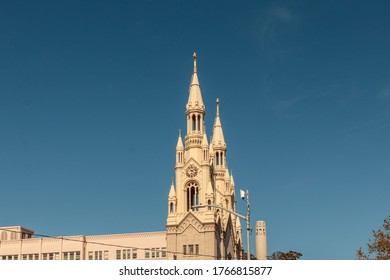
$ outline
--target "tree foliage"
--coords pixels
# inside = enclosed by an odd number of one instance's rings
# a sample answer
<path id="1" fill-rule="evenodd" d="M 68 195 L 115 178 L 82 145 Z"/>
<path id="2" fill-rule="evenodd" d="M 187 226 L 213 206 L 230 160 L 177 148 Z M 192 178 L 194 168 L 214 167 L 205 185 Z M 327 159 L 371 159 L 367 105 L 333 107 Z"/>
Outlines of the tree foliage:
<path id="1" fill-rule="evenodd" d="M 278 252 L 274 252 L 271 256 L 271 259 L 274 260 L 297 260 L 301 258 L 302 256 L 302 254 L 298 252 L 294 251 L 284 252 L 276 251 Z"/>
<path id="2" fill-rule="evenodd" d="M 364 260 L 374 259 L 377 260 L 390 260 L 390 214 L 384 221 L 382 228 L 376 231 L 372 229 L 373 235 L 373 239 L 367 243 L 368 253 L 363 252 L 361 246 L 356 252 L 357 259 Z"/>

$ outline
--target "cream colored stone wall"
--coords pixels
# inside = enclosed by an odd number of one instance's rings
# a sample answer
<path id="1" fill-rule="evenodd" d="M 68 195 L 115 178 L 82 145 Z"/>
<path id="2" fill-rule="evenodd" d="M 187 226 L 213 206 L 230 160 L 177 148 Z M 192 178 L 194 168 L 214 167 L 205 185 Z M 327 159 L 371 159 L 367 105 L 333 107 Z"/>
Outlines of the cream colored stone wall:
<path id="1" fill-rule="evenodd" d="M 147 232 L 145 233 L 113 234 L 109 235 L 83 236 L 66 236 L 54 238 L 39 238 L 12 240 L 4 240 L 0 241 L 0 260 L 17 259 L 21 260 L 26 259 L 52 260 L 77 259 L 83 260 L 94 259 L 110 260 L 123 259 L 135 259 L 139 260 L 148 259 L 166 259 L 166 232 Z"/>

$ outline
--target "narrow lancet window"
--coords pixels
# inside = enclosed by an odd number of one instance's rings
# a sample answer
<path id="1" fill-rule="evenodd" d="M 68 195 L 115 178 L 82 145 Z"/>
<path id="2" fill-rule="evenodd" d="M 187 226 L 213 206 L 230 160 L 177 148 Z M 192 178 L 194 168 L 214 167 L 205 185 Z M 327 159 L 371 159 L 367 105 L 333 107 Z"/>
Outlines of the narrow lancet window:
<path id="1" fill-rule="evenodd" d="M 193 209 L 192 207 L 199 204 L 199 188 L 197 183 L 195 182 L 189 182 L 187 186 L 187 211 L 193 210 L 194 211 L 198 211 L 198 209 Z"/>
<path id="2" fill-rule="evenodd" d="M 193 133 L 196 129 L 196 118 L 194 114 L 192 117 L 192 131 Z"/>
<path id="3" fill-rule="evenodd" d="M 174 205 L 172 201 L 170 204 L 170 213 L 174 213 Z"/>

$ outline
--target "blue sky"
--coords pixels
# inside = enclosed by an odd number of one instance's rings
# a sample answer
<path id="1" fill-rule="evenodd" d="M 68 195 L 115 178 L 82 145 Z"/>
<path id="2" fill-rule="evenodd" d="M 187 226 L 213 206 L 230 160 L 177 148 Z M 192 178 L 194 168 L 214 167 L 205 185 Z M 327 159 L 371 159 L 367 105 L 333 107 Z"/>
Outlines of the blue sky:
<path id="1" fill-rule="evenodd" d="M 366 244 L 371 235 L 371 229 L 378 229 L 390 211 L 390 22 L 389 1 L 235 1 L 1 1 L 0 6 L 0 157 L 1 225 L 22 225 L 42 234 L 59 235 L 98 234 L 165 230 L 167 198 L 173 173 L 178 129 L 185 131 L 185 107 L 192 70 L 192 52 L 197 51 L 199 77 L 207 114 L 205 119 L 209 137 L 215 114 L 215 98 L 220 98 L 222 123 L 228 147 L 228 163 L 233 172 L 237 188 L 249 189 L 252 208 L 252 220 L 266 220 L 268 233 L 268 252 L 295 250 L 302 253 L 304 259 L 355 259 L 355 249 Z M 238 202 L 240 212 L 245 213 L 245 203 Z"/>

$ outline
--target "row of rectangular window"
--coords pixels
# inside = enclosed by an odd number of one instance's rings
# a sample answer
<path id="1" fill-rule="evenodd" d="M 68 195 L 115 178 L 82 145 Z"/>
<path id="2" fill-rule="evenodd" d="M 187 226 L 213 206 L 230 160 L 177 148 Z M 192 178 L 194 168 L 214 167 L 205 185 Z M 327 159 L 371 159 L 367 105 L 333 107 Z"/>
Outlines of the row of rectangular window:
<path id="1" fill-rule="evenodd" d="M 17 236 L 17 232 L 13 231 L 9 232 L 10 239 L 8 239 L 8 232 L 6 231 L 2 231 L 0 236 L 0 240 L 11 240 L 20 239 Z M 24 239 L 29 239 L 33 237 L 32 234 L 26 233 L 22 233 L 21 238 Z"/>
<path id="2" fill-rule="evenodd" d="M 146 248 L 144 252 L 145 252 L 145 258 L 166 258 L 166 246 L 161 248 Z M 137 249 L 124 249 L 122 250 L 116 250 L 116 259 L 138 259 L 138 253 Z M 88 251 L 88 260 L 109 260 L 109 251 L 107 250 L 105 251 Z M 80 260 L 81 256 L 80 251 L 73 251 L 71 252 L 64 252 L 62 256 L 64 260 Z M 41 260 L 59 260 L 60 255 L 57 251 L 52 253 L 41 253 Z M 23 254 L 21 260 L 39 260 L 39 254 Z M 18 255 L 8 255 L 6 256 L 1 256 L 1 260 L 18 260 Z M 197 252 L 199 251 L 199 247 L 197 247 Z"/>
<path id="3" fill-rule="evenodd" d="M 63 260 L 80 260 L 80 251 L 77 251 L 73 252 L 64 252 L 63 255 Z M 57 252 L 53 253 L 42 253 L 41 258 L 43 260 L 59 260 L 59 254 L 60 253 Z M 35 253 L 37 254 L 22 254 L 21 260 L 39 260 L 39 254 Z M 1 260 L 18 260 L 18 255 L 9 255 L 7 256 L 3 256 L 2 255 Z"/>
<path id="4" fill-rule="evenodd" d="M 165 258 L 166 256 L 166 247 L 161 247 L 163 248 L 146 248 L 145 251 L 145 258 L 160 258 L 161 255 L 161 258 Z"/>
<path id="5" fill-rule="evenodd" d="M 42 253 L 41 256 L 41 260 L 59 260 L 59 256 L 60 256 L 58 252 L 55 252 L 51 253 Z M 23 260 L 39 260 L 39 254 L 35 253 L 37 254 L 23 254 L 21 258 Z"/>
<path id="6" fill-rule="evenodd" d="M 64 252 L 63 255 L 63 260 L 79 260 L 81 259 L 80 255 L 80 251 L 75 251 L 71 252 Z"/>
<path id="7" fill-rule="evenodd" d="M 1 260 L 18 260 L 18 255 L 3 255 L 2 257 L 1 255 Z"/>
<path id="8" fill-rule="evenodd" d="M 107 250 L 103 251 L 89 251 L 88 254 L 88 260 L 108 260 L 109 258 L 109 251 Z"/>
<path id="9" fill-rule="evenodd" d="M 117 260 L 122 259 L 136 259 L 138 258 L 138 254 L 137 249 L 124 249 L 122 250 L 116 250 L 116 258 Z"/>
<path id="10" fill-rule="evenodd" d="M 199 244 L 191 244 L 189 245 L 183 245 L 183 255 L 199 255 Z"/>

